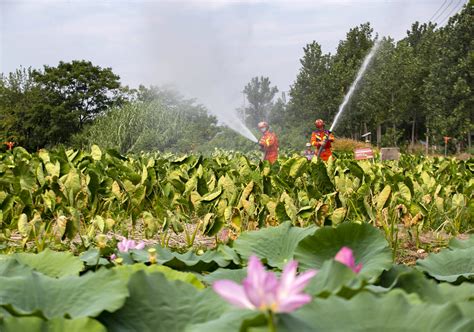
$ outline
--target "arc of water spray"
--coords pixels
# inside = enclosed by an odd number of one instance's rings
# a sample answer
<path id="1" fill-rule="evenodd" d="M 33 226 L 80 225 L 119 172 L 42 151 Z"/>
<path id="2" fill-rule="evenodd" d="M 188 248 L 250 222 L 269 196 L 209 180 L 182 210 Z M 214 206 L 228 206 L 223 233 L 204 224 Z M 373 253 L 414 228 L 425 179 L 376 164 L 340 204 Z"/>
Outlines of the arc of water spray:
<path id="1" fill-rule="evenodd" d="M 225 123 L 229 128 L 240 134 L 253 142 L 257 143 L 258 141 L 256 137 L 254 135 L 237 116 L 233 113 L 226 115 L 226 117 L 222 117 L 221 121 Z"/>
<path id="2" fill-rule="evenodd" d="M 376 40 L 372 48 L 369 53 L 365 58 L 361 66 L 358 71 L 356 78 L 351 85 L 341 104 L 330 128 L 329 131 L 332 132 L 337 123 L 340 116 L 343 112 L 345 107 L 349 101 L 353 94 L 358 84 L 370 63 L 373 57 L 380 45 L 380 41 Z M 327 142 L 328 138 L 324 142 L 319 149 L 317 157 L 319 157 Z"/>

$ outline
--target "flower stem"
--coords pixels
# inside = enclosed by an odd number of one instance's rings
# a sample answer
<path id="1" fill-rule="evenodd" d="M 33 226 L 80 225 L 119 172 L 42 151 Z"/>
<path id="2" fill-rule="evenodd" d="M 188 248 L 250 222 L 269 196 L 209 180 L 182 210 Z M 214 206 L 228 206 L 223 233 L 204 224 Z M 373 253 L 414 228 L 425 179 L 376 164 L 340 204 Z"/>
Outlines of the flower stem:
<path id="1" fill-rule="evenodd" d="M 269 332 L 276 332 L 275 319 L 275 317 L 272 311 L 270 310 L 268 310 L 268 316 L 267 318 L 268 322 L 268 326 Z"/>

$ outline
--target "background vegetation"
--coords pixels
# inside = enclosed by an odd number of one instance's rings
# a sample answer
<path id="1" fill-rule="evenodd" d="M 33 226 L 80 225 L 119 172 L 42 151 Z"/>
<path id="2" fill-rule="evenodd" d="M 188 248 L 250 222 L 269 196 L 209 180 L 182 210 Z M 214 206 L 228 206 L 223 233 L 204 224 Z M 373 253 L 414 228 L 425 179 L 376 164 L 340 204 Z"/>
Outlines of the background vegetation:
<path id="1" fill-rule="evenodd" d="M 446 26 L 439 28 L 431 23 L 414 23 L 404 39 L 396 42 L 392 38 L 376 36 L 369 23 L 354 27 L 339 44 L 335 54 L 324 54 L 315 40 L 304 47 L 300 70 L 289 92 L 289 98 L 272 85 L 269 77 L 256 76 L 242 89 L 248 100 L 247 106 L 237 111 L 251 130 L 263 119 L 269 121 L 279 137 L 283 150 L 303 150 L 314 127 L 313 122 L 317 117 L 331 122 L 363 59 L 378 37 L 381 42 L 380 49 L 336 129 L 336 136 L 360 140 L 362 133 L 372 132 L 372 143 L 383 146 L 413 147 L 428 140 L 442 154 L 443 136 L 451 137 L 448 148 L 451 153 L 470 149 L 474 114 L 473 110 L 474 34 L 472 6 L 466 5 L 462 12 L 452 17 Z M 79 147 L 96 143 L 105 147 L 115 147 L 123 153 L 139 151 L 211 152 L 218 148 L 246 151 L 254 150 L 256 146 L 220 124 L 203 106 L 182 97 L 176 92 L 151 86 L 132 89 L 121 84 L 120 79 L 110 68 L 101 68 L 87 61 L 59 62 L 57 67 L 45 66 L 41 69 L 23 68 L 0 76 L 0 140 L 13 141 L 30 151 L 62 144 Z"/>

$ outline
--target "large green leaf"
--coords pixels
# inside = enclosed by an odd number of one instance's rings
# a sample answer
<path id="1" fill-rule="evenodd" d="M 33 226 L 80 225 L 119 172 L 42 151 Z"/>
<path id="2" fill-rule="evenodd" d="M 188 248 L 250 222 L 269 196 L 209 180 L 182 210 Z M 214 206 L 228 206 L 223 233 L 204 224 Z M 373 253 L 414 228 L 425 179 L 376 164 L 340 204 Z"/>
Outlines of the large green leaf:
<path id="1" fill-rule="evenodd" d="M 364 279 L 355 274 L 351 269 L 340 263 L 332 260 L 324 261 L 323 265 L 316 276 L 312 278 L 312 279 L 306 288 L 306 292 L 312 295 L 320 297 L 327 297 L 331 295 L 336 295 L 347 298 L 351 297 L 359 291 L 365 284 Z"/>
<path id="2" fill-rule="evenodd" d="M 396 288 L 403 289 L 406 293 L 418 295 L 421 300 L 434 303 L 444 303 L 450 300 L 444 297 L 437 285 L 433 280 L 427 279 L 423 273 L 413 268 L 402 265 L 395 265 L 389 270 L 384 272 L 381 276 L 379 281 L 379 285 L 382 288 L 374 288 L 373 291 L 380 292 L 389 291 Z"/>
<path id="3" fill-rule="evenodd" d="M 300 242 L 295 250 L 295 259 L 299 261 L 302 268 L 306 269 L 311 268 L 320 269 L 326 260 L 333 259 L 339 250 L 344 246 L 351 248 L 355 256 L 356 264 L 362 263 L 363 267 L 360 273 L 365 276 L 370 277 L 378 276 L 384 270 L 389 269 L 392 263 L 392 256 L 387 242 L 381 232 L 376 228 L 368 224 L 346 223 L 342 223 L 337 228 L 327 227 L 318 229 L 314 234 L 307 237 Z"/>
<path id="4" fill-rule="evenodd" d="M 212 271 L 220 267 L 227 267 L 231 265 L 238 265 L 240 261 L 239 257 L 233 249 L 227 246 L 220 246 L 214 250 L 209 250 L 200 255 L 199 255 L 192 251 L 181 254 L 160 246 L 156 246 L 158 263 L 168 266 L 177 270 L 202 271 Z M 137 261 L 144 262 L 148 262 L 148 253 L 145 251 L 135 251 L 132 255 Z"/>
<path id="5" fill-rule="evenodd" d="M 143 271 L 147 273 L 154 273 L 159 272 L 165 275 L 166 278 L 170 280 L 180 280 L 188 283 L 199 289 L 203 289 L 205 287 L 202 283 L 194 274 L 190 273 L 182 272 L 174 270 L 166 266 L 162 265 L 154 265 L 148 266 L 144 264 L 134 264 L 132 265 L 125 265 L 119 266 L 115 268 L 119 275 L 121 277 L 128 281 L 132 274 L 138 271 Z"/>
<path id="6" fill-rule="evenodd" d="M 317 299 L 290 315 L 281 315 L 278 331 L 312 331 L 337 332 L 342 331 L 361 332 L 374 331 L 432 332 L 461 331 L 470 332 L 474 327 L 474 320 L 470 317 L 465 317 L 457 305 L 451 303 L 440 305 L 421 303 L 415 304 L 410 302 L 409 298 L 403 293 L 399 291 L 394 291 L 382 297 L 378 297 L 369 293 L 361 293 L 349 300 L 333 296 L 327 299 Z"/>
<path id="7" fill-rule="evenodd" d="M 248 310 L 233 310 L 226 312 L 221 316 L 216 319 L 207 321 L 203 323 L 191 325 L 184 331 L 189 332 L 208 332 L 221 331 L 232 332 L 251 331 L 255 331 L 252 329 L 246 329 L 245 327 L 248 321 L 258 318 L 263 315 L 259 312 Z M 267 331 L 266 329 L 263 331 Z"/>
<path id="8" fill-rule="evenodd" d="M 0 330 L 4 332 L 34 331 L 61 332 L 67 331 L 68 332 L 106 332 L 106 328 L 95 319 L 87 318 L 72 319 L 58 318 L 47 321 L 37 317 L 9 317 L 4 319 L 4 322 L 0 321 Z"/>
<path id="9" fill-rule="evenodd" d="M 0 305 L 11 307 L 14 312 L 23 315 L 31 314 L 38 311 L 46 318 L 61 317 L 67 316 L 72 318 L 96 316 L 105 310 L 114 311 L 122 306 L 128 294 L 125 280 L 117 277 L 115 271 L 103 269 L 95 273 L 90 272 L 80 277 L 76 276 L 68 276 L 56 279 L 35 272 L 19 277 L 0 277 Z"/>
<path id="10" fill-rule="evenodd" d="M 208 284 L 212 284 L 214 282 L 218 280 L 224 280 L 222 279 L 231 280 L 240 283 L 247 275 L 247 270 L 246 268 L 240 269 L 227 269 L 221 268 L 202 277 L 202 280 Z"/>
<path id="11" fill-rule="evenodd" d="M 461 249 L 471 248 L 474 247 L 474 235 L 470 235 L 470 237 L 464 240 L 459 239 L 455 238 L 452 238 L 449 243 L 449 248 L 454 249 L 456 248 Z"/>
<path id="12" fill-rule="evenodd" d="M 84 262 L 87 266 L 93 266 L 93 267 L 97 266 L 108 265 L 113 264 L 105 258 L 101 257 L 99 249 L 93 248 L 89 249 L 89 250 L 82 252 L 80 256 L 79 255 L 80 260 Z"/>
<path id="13" fill-rule="evenodd" d="M 459 285 L 455 285 L 448 283 L 438 283 L 438 289 L 445 302 L 464 302 L 471 301 L 474 305 L 474 284 L 472 283 L 465 282 Z"/>
<path id="14" fill-rule="evenodd" d="M 191 325 L 201 323 L 218 318 L 228 309 L 228 305 L 222 300 L 210 289 L 198 290 L 190 284 L 179 281 L 170 281 L 161 273 L 155 273 L 147 274 L 143 271 L 138 271 L 130 277 L 128 286 L 130 295 L 122 308 L 114 313 L 105 312 L 98 318 L 107 327 L 108 331 L 152 331 L 181 332 Z"/>
<path id="15" fill-rule="evenodd" d="M 441 281 L 454 282 L 464 279 L 474 279 L 474 247 L 470 247 L 465 249 L 452 249 L 454 250 L 446 249 L 442 250 L 437 254 L 431 253 L 426 259 L 416 261 L 419 269 L 427 273 L 434 278 Z"/>
<path id="16" fill-rule="evenodd" d="M 12 256 L 2 255 L 0 255 L 0 277 L 6 277 L 21 276 L 21 275 L 30 273 L 32 269 L 30 267 L 20 263 Z"/>
<path id="17" fill-rule="evenodd" d="M 261 229 L 257 231 L 251 231 L 242 233 L 234 243 L 233 247 L 240 256 L 247 259 L 253 254 L 262 259 L 266 260 L 268 265 L 281 268 L 290 260 L 293 258 L 294 251 L 299 242 L 307 236 L 313 234 L 316 228 L 313 226 L 305 228 L 293 227 L 290 222 L 286 222 L 276 227 L 269 227 Z"/>
<path id="18" fill-rule="evenodd" d="M 78 275 L 83 268 L 83 262 L 77 257 L 68 252 L 57 252 L 46 249 L 38 254 L 24 253 L 15 254 L 14 256 L 20 263 L 28 266 L 41 273 L 51 277 L 61 277 L 71 275 Z"/>

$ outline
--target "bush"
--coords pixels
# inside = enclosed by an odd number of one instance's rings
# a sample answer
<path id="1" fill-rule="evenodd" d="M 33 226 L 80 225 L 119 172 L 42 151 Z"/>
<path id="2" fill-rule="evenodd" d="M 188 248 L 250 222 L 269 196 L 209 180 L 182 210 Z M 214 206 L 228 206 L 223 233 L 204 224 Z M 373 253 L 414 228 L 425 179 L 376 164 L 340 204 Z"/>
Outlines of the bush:
<path id="1" fill-rule="evenodd" d="M 353 153 L 354 150 L 360 148 L 366 148 L 368 147 L 373 148 L 371 144 L 347 138 L 337 138 L 337 136 L 334 142 L 333 141 L 332 147 L 334 152 L 345 153 Z"/>
<path id="2" fill-rule="evenodd" d="M 211 139 L 218 131 L 215 118 L 208 115 L 203 107 L 180 100 L 173 101 L 174 105 L 159 99 L 151 102 L 133 102 L 120 107 L 113 108 L 103 115 L 95 119 L 93 124 L 86 128 L 78 135 L 74 136 L 72 145 L 82 147 L 97 144 L 104 148 L 113 148 L 123 153 L 146 151 L 195 152 L 198 147 Z"/>

